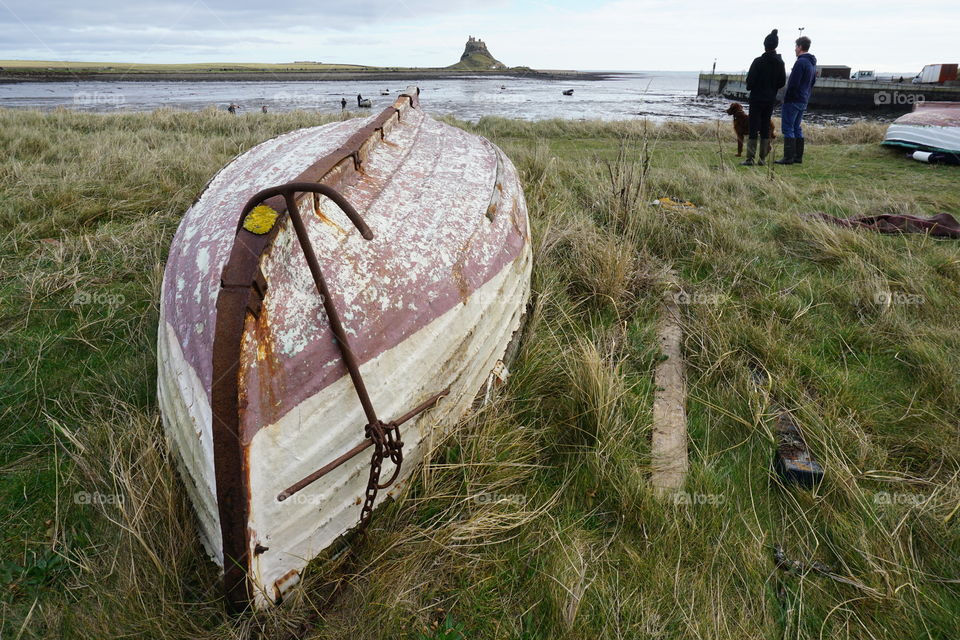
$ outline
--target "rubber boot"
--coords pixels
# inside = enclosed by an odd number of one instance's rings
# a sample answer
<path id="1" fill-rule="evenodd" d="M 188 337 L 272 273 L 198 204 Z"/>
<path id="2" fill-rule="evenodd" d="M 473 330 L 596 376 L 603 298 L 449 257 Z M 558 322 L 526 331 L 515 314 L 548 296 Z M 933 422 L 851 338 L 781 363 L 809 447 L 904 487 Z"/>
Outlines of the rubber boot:
<path id="1" fill-rule="evenodd" d="M 782 159 L 775 161 L 776 164 L 785 165 L 795 164 L 796 158 L 795 160 L 797 145 L 797 138 L 784 138 L 784 155 Z"/>
<path id="2" fill-rule="evenodd" d="M 796 150 L 795 154 L 794 163 L 798 164 L 802 164 L 802 159 L 804 151 L 804 138 L 796 138 Z"/>
<path id="3" fill-rule="evenodd" d="M 754 158 L 757 148 L 757 138 L 749 138 L 747 142 L 745 156 L 746 154 L 746 158 L 741 164 L 740 162 L 741 166 L 751 166 L 755 165 Z"/>
<path id="4" fill-rule="evenodd" d="M 761 138 L 759 148 L 759 159 L 757 163 L 758 165 L 762 166 L 767 163 L 765 161 L 772 147 L 772 141 L 768 138 Z"/>

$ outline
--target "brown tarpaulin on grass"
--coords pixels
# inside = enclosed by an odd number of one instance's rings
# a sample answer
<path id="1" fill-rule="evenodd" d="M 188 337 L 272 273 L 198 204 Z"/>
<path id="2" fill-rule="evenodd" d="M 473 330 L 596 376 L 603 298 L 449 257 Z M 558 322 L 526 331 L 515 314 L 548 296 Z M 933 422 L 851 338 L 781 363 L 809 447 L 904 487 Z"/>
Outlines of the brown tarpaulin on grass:
<path id="1" fill-rule="evenodd" d="M 887 214 L 846 218 L 838 218 L 825 213 L 817 212 L 811 215 L 848 228 L 859 227 L 871 229 L 883 233 L 926 233 L 932 236 L 945 238 L 960 239 L 960 223 L 952 215 L 945 213 L 939 214 L 929 218 L 922 218 L 909 215 Z"/>

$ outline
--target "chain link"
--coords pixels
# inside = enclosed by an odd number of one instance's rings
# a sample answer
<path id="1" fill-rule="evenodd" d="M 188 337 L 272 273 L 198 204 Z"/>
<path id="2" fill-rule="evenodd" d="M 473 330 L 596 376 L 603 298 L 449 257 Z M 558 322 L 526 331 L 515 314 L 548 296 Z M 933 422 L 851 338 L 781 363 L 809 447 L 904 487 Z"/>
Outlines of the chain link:
<path id="1" fill-rule="evenodd" d="M 378 490 L 387 488 L 398 478 L 403 460 L 402 443 L 400 437 L 399 426 L 393 423 L 387 424 L 378 421 L 367 425 L 365 429 L 366 437 L 373 441 L 374 451 L 371 460 L 369 477 L 365 493 L 365 497 L 358 528 L 359 532 L 364 532 L 373 512 Z M 394 472 L 391 478 L 381 484 L 380 479 L 383 461 L 388 457 L 395 466 Z"/>

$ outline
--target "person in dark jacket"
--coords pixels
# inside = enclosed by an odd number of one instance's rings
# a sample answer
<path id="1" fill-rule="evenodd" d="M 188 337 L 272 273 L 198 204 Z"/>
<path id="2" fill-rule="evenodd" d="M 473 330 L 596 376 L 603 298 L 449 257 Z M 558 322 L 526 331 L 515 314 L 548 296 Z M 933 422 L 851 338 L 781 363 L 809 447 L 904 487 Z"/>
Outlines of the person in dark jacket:
<path id="1" fill-rule="evenodd" d="M 781 111 L 782 131 L 784 138 L 784 157 L 775 163 L 785 165 L 802 163 L 804 148 L 804 140 L 801 127 L 801 121 L 816 80 L 816 58 L 808 52 L 812 41 L 805 35 L 796 40 L 795 52 L 797 59 L 790 74 Z"/>
<path id="2" fill-rule="evenodd" d="M 746 160 L 741 164 L 745 166 L 755 165 L 754 156 L 757 150 L 757 139 L 760 138 L 759 164 L 763 165 L 770 148 L 769 134 L 771 117 L 776 103 L 778 90 L 787 82 L 784 63 L 780 55 L 775 52 L 779 43 L 778 30 L 774 29 L 764 40 L 764 54 L 753 60 L 747 76 L 746 85 L 749 92 L 749 135 L 746 152 Z"/>

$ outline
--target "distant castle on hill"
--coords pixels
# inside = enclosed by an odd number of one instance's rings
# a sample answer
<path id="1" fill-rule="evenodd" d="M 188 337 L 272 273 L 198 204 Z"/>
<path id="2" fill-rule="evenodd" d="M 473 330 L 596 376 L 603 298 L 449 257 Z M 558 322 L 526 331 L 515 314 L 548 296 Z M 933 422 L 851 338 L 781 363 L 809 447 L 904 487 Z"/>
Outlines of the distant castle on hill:
<path id="1" fill-rule="evenodd" d="M 471 34 L 468 38 L 459 62 L 450 68 L 461 69 L 487 70 L 492 69 L 506 69 L 506 66 L 492 56 L 483 40 L 475 38 Z"/>

